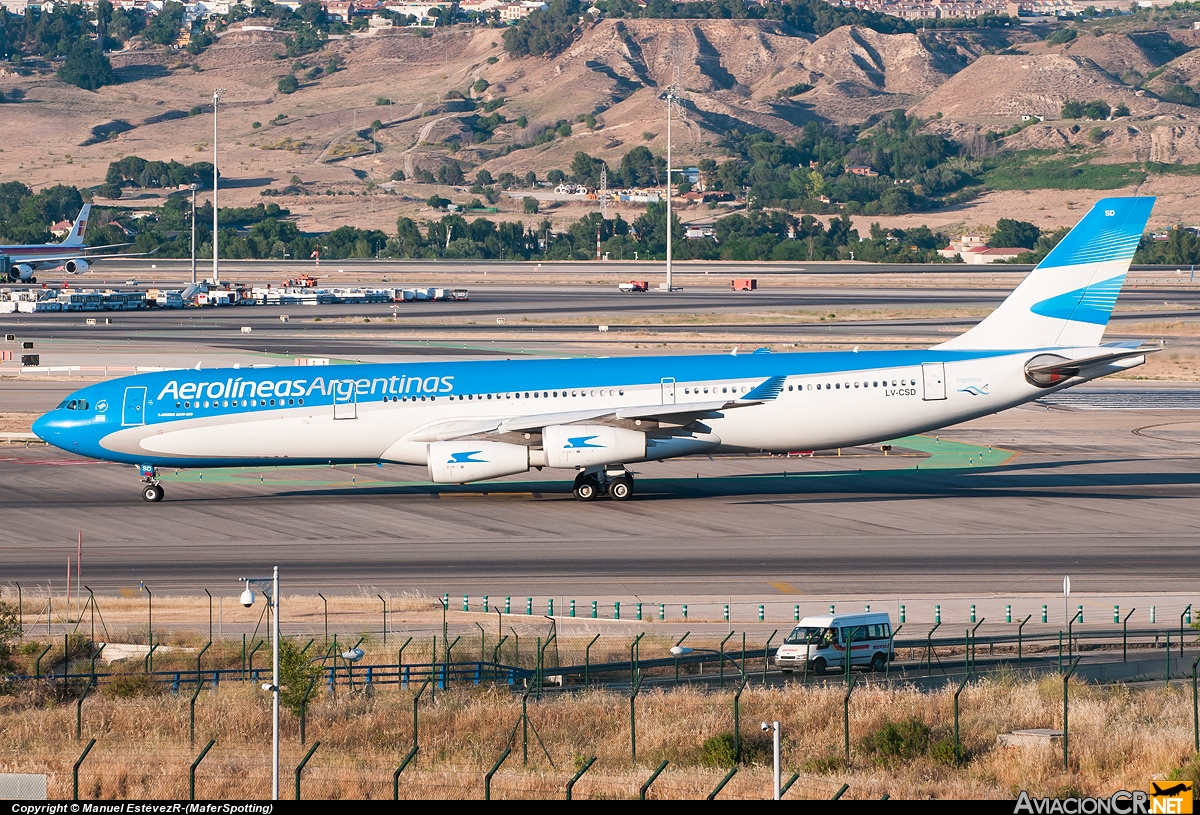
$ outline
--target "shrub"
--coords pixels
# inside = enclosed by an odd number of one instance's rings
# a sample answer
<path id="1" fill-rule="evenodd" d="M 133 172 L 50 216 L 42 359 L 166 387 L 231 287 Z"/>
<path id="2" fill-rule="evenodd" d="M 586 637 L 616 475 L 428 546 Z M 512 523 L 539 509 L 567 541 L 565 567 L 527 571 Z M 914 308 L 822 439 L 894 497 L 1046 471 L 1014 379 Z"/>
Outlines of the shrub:
<path id="1" fill-rule="evenodd" d="M 539 210 L 539 203 L 537 199 L 531 196 L 525 196 L 523 199 L 524 212 L 527 214 L 537 214 Z"/>
<path id="2" fill-rule="evenodd" d="M 727 768 L 735 764 L 737 757 L 737 744 L 734 734 L 730 732 L 725 732 L 707 739 L 702 746 L 701 763 L 709 766 Z M 743 733 L 741 739 L 741 764 L 761 764 L 771 762 L 773 754 L 773 745 L 772 738 L 757 729 L 749 733 Z"/>
<path id="3" fill-rule="evenodd" d="M 168 692 L 167 684 L 156 681 L 146 673 L 131 673 L 116 676 L 109 682 L 102 686 L 103 695 L 113 698 L 122 699 L 157 696 Z"/>
<path id="4" fill-rule="evenodd" d="M 382 97 L 382 96 L 377 98 L 375 101 L 375 106 L 384 106 L 392 104 L 390 98 Z"/>
<path id="5" fill-rule="evenodd" d="M 252 130 L 253 129 L 259 129 L 261 126 L 261 122 L 257 121 L 251 123 Z"/>
<path id="6" fill-rule="evenodd" d="M 289 74 L 278 80 L 278 91 L 283 94 L 290 94 L 296 92 L 299 88 L 299 83 L 294 75 Z"/>
<path id="7" fill-rule="evenodd" d="M 473 83 L 472 88 L 476 94 L 480 94 L 487 90 L 490 85 L 487 80 L 480 78 Z"/>
<path id="8" fill-rule="evenodd" d="M 1106 134 L 1105 130 L 1101 127 L 1098 126 L 1091 129 L 1088 134 L 1088 141 L 1093 144 L 1101 142 L 1105 138 Z"/>
<path id="9" fill-rule="evenodd" d="M 398 169 L 393 172 L 390 176 L 390 181 L 405 181 L 405 175 L 403 171 Z"/>
<path id="10" fill-rule="evenodd" d="M 910 760 L 929 754 L 932 732 L 924 722 L 914 716 L 899 722 L 887 721 L 881 727 L 864 737 L 859 744 L 859 750 L 878 762 L 882 763 L 891 760 Z"/>
<path id="11" fill-rule="evenodd" d="M 1065 28 L 1056 32 L 1046 39 L 1046 42 L 1051 45 L 1065 44 L 1075 39 L 1078 35 L 1077 31 L 1072 28 Z"/>

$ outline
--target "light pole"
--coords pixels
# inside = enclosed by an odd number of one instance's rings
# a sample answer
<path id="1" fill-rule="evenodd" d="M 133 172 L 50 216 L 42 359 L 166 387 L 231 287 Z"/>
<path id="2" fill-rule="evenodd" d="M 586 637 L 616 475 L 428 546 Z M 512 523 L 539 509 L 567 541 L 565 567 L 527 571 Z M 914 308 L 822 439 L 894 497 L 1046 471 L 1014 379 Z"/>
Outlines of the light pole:
<path id="1" fill-rule="evenodd" d="M 765 732 L 770 729 L 773 730 L 773 748 L 774 768 L 773 772 L 774 790 L 774 800 L 781 800 L 781 760 L 780 737 L 780 722 L 775 721 L 769 724 L 766 722 L 761 722 L 761 729 Z"/>
<path id="2" fill-rule="evenodd" d="M 188 186 L 191 192 L 192 205 L 191 212 L 191 284 L 196 284 L 196 200 L 197 184 L 194 183 Z"/>
<path id="3" fill-rule="evenodd" d="M 673 101 L 675 97 L 675 91 L 673 86 L 666 91 L 665 98 L 667 102 L 667 121 L 666 192 L 666 280 L 668 292 L 673 291 L 672 264 L 672 244 L 673 232 L 671 182 L 672 178 L 672 147 L 671 130 Z"/>
<path id="4" fill-rule="evenodd" d="M 213 180 L 213 272 L 212 281 L 214 285 L 218 284 L 219 278 L 218 259 L 219 255 L 218 248 L 219 209 L 218 204 L 218 145 L 217 141 L 218 127 L 218 106 L 225 89 L 216 89 L 213 94 L 214 129 L 213 152 L 214 161 Z"/>
<path id="5" fill-rule="evenodd" d="M 242 578 L 246 586 L 239 599 L 245 607 L 251 607 L 255 601 L 255 595 L 250 586 L 256 586 L 265 596 L 273 616 L 272 629 L 273 668 L 272 681 L 270 685 L 263 684 L 263 689 L 272 692 L 272 800 L 279 800 L 279 714 L 280 692 L 279 665 L 279 608 L 278 604 L 279 570 L 275 565 L 272 578 Z"/>

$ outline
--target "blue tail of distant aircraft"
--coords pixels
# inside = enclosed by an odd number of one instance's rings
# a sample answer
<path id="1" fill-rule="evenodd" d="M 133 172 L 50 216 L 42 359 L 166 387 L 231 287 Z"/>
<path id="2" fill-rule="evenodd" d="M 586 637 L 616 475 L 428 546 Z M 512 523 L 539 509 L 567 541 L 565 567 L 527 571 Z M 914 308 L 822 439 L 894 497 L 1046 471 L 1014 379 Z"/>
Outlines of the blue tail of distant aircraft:
<path id="1" fill-rule="evenodd" d="M 994 312 L 971 330 L 937 347 L 949 349 L 1004 349 L 1095 346 L 1099 344 L 1156 199 L 1151 197 L 1101 199 Z"/>

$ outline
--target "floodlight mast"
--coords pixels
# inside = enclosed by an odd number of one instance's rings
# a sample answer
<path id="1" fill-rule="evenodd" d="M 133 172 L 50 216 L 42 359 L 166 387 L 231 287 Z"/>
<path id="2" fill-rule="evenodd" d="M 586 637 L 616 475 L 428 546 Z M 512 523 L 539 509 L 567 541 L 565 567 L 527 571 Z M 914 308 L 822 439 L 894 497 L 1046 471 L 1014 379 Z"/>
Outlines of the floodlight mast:
<path id="1" fill-rule="evenodd" d="M 248 607 L 253 604 L 255 598 L 250 586 L 255 585 L 266 597 L 269 607 L 273 613 L 272 632 L 273 670 L 271 688 L 272 695 L 272 800 L 279 800 L 279 717 L 280 695 L 279 658 L 279 568 L 275 565 L 272 578 L 241 578 L 246 585 L 240 599 L 242 603 Z"/>
<path id="2" fill-rule="evenodd" d="M 214 131 L 213 148 L 213 241 L 213 270 L 212 283 L 216 286 L 219 282 L 219 275 L 218 260 L 219 256 L 218 245 L 219 214 L 218 197 L 219 176 L 218 165 L 218 107 L 225 89 L 216 89 L 213 94 Z"/>
<path id="3" fill-rule="evenodd" d="M 673 291 L 672 246 L 673 231 L 671 183 L 672 179 L 672 142 L 671 131 L 673 102 L 676 97 L 676 88 L 672 85 L 667 91 L 664 98 L 667 102 L 667 134 L 666 173 L 666 287 L 668 292 Z"/>

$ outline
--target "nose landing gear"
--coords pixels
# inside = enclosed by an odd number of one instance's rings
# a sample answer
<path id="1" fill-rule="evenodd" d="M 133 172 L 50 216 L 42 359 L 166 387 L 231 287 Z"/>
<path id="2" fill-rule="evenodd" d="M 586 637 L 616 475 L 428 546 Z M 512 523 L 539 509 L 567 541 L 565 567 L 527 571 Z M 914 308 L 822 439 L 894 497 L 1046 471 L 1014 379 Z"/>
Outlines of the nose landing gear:
<path id="1" fill-rule="evenodd" d="M 140 465 L 141 480 L 143 484 L 141 495 L 144 501 L 151 503 L 161 502 L 164 498 L 165 492 L 163 488 L 159 483 L 156 468 L 151 465 Z"/>
<path id="2" fill-rule="evenodd" d="M 604 494 L 615 500 L 625 501 L 632 497 L 634 492 L 634 475 L 626 470 L 623 465 L 609 465 L 601 467 L 588 468 L 578 473 L 574 481 L 573 493 L 578 500 L 590 501 Z"/>

